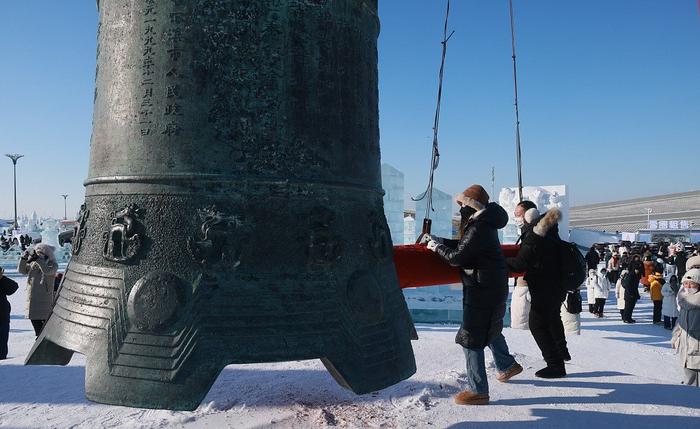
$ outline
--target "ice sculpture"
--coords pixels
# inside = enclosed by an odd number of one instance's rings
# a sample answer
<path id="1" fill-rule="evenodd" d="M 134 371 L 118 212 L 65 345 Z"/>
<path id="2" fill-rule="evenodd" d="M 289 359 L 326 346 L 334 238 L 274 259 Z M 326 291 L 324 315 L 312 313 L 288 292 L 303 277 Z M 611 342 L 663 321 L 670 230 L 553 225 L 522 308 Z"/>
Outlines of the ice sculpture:
<path id="1" fill-rule="evenodd" d="M 404 243 L 404 175 L 402 172 L 387 163 L 381 165 L 382 182 L 382 186 L 385 193 L 383 198 L 384 204 L 384 211 L 390 231 L 392 241 L 395 245 Z"/>
<path id="2" fill-rule="evenodd" d="M 569 199 L 566 185 L 558 185 L 556 186 L 529 186 L 523 188 L 523 198 L 534 202 L 542 213 L 552 208 L 558 208 L 562 213 L 562 219 L 559 224 L 559 229 L 560 237 L 565 240 L 569 240 Z M 502 242 L 505 244 L 516 242 L 520 234 L 519 230 L 514 220 L 513 215 L 514 210 L 519 201 L 518 194 L 518 188 L 504 188 L 500 191 L 499 198 L 499 203 L 509 214 L 509 221 L 507 225 L 503 230 Z"/>

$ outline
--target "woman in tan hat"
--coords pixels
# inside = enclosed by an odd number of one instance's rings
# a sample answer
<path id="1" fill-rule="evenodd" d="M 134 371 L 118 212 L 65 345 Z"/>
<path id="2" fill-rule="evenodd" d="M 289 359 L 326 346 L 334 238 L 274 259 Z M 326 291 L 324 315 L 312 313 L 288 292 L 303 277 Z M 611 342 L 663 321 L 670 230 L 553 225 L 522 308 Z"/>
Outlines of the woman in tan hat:
<path id="1" fill-rule="evenodd" d="M 508 216 L 504 209 L 495 203 L 489 203 L 489 196 L 481 185 L 473 185 L 456 197 L 462 219 L 462 236 L 460 240 L 452 240 L 431 236 L 427 246 L 450 265 L 461 268 L 461 277 L 463 285 L 463 320 L 455 341 L 462 346 L 466 358 L 467 380 L 467 389 L 455 395 L 455 403 L 462 405 L 484 405 L 489 403 L 489 394 L 483 349 L 488 346 L 493 353 L 495 364 L 499 372 L 497 380 L 504 382 L 521 372 L 522 368 L 510 353 L 502 331 L 508 293 L 507 270 L 497 232 L 508 223 Z"/>

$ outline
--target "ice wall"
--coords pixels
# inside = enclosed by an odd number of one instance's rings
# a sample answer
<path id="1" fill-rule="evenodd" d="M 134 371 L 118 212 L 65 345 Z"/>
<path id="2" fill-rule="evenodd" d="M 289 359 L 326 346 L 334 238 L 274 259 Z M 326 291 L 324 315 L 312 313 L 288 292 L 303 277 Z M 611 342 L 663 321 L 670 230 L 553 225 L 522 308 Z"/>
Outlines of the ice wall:
<path id="1" fill-rule="evenodd" d="M 434 188 L 433 193 L 433 211 L 430 216 L 432 220 L 432 228 L 431 233 L 440 237 L 453 238 L 452 216 L 457 213 L 457 207 L 451 195 Z M 416 203 L 416 224 L 415 222 L 416 235 L 420 234 L 422 230 L 423 220 L 425 218 L 427 201 L 428 200 L 424 199 Z"/>
<path id="2" fill-rule="evenodd" d="M 404 235 L 403 244 L 415 244 L 416 230 L 415 232 L 416 227 L 416 223 L 414 218 L 410 216 L 406 216 L 404 219 Z"/>
<path id="3" fill-rule="evenodd" d="M 564 240 L 569 240 L 569 198 L 566 185 L 558 185 L 554 186 L 529 186 L 523 188 L 523 199 L 531 201 L 535 203 L 541 213 L 555 207 L 559 209 L 562 213 L 562 219 L 559 224 L 559 229 L 560 237 Z M 500 191 L 499 198 L 499 204 L 509 213 L 509 221 L 507 226 L 503 230 L 503 243 L 515 243 L 520 235 L 519 230 L 514 220 L 513 215 L 514 210 L 519 201 L 517 186 L 514 188 L 504 188 Z"/>
<path id="4" fill-rule="evenodd" d="M 383 198 L 385 215 L 388 223 L 393 244 L 404 244 L 404 174 L 394 167 L 388 164 L 382 164 L 381 168 L 382 178 L 382 186 L 385 193 Z"/>

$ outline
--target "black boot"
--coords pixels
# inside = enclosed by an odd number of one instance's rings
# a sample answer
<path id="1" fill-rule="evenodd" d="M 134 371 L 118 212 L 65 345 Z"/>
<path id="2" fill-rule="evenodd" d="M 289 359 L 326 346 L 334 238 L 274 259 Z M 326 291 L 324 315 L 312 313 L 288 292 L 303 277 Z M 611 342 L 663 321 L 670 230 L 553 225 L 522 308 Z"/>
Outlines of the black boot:
<path id="1" fill-rule="evenodd" d="M 535 374 L 537 377 L 550 379 L 557 378 L 562 378 L 566 376 L 566 371 L 563 363 L 549 364 L 544 368 L 536 372 Z"/>

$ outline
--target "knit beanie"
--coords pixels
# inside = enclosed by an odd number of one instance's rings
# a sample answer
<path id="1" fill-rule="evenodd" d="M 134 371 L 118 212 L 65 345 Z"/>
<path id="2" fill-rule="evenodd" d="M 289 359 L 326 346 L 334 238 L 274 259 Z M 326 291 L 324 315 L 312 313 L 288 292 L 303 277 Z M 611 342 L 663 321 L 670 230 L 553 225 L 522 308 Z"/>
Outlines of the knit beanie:
<path id="1" fill-rule="evenodd" d="M 696 284 L 700 284 L 700 269 L 696 268 L 695 268 L 686 272 L 683 277 L 682 281 L 684 282 L 688 281 L 692 282 Z"/>
<path id="2" fill-rule="evenodd" d="M 700 255 L 698 256 L 694 256 L 688 259 L 686 263 L 686 270 L 690 270 L 693 268 L 700 268 Z"/>

